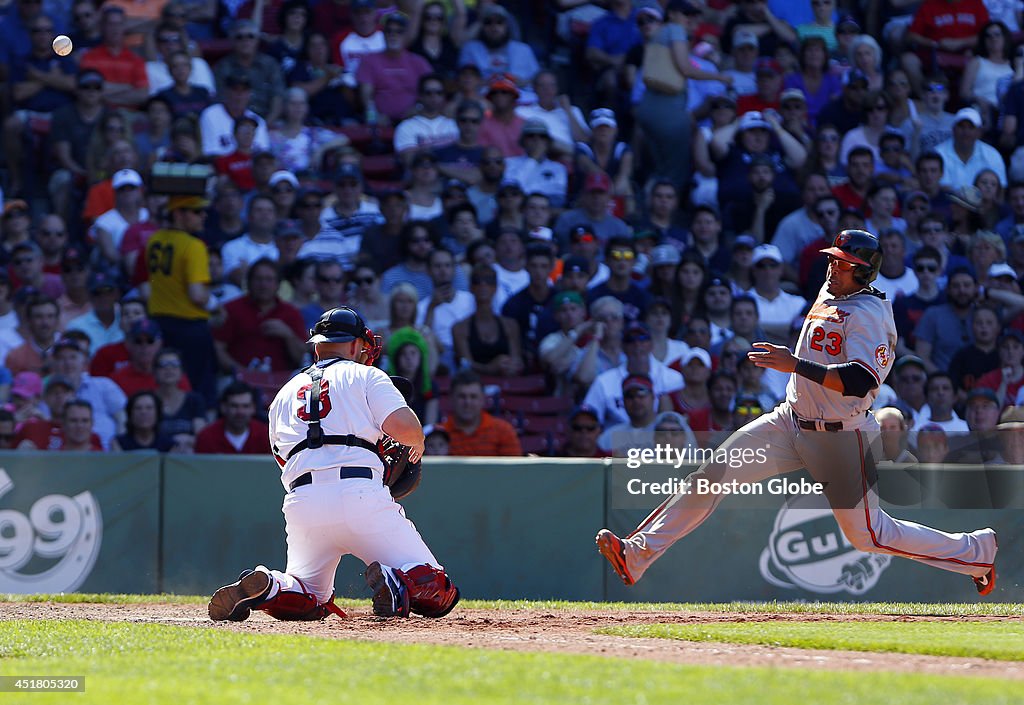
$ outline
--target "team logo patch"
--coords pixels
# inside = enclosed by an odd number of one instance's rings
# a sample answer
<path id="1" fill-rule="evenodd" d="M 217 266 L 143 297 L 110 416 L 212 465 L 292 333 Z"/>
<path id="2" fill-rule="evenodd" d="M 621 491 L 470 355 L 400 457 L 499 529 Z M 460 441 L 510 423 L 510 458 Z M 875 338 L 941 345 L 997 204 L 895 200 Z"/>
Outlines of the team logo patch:
<path id="1" fill-rule="evenodd" d="M 834 246 L 839 247 L 843 247 L 851 240 L 851 236 L 847 232 L 843 231 L 837 235 L 834 242 Z"/>
<path id="2" fill-rule="evenodd" d="M 887 344 L 882 344 L 877 347 L 874 354 L 876 362 L 880 368 L 884 368 L 888 366 L 890 358 Z"/>

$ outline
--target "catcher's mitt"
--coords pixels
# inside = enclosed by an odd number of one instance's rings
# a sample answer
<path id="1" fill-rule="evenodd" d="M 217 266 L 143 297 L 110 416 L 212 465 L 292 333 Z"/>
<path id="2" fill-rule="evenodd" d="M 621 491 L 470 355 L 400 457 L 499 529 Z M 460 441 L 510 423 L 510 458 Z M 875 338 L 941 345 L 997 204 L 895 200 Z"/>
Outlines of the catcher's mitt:
<path id="1" fill-rule="evenodd" d="M 409 463 L 410 447 L 402 445 L 385 434 L 378 444 L 378 451 L 384 466 L 384 483 L 388 486 L 393 498 L 399 500 L 411 494 L 418 486 L 421 479 L 421 462 Z M 414 391 L 411 381 L 406 378 L 398 376 L 391 376 L 392 381 L 409 404 Z"/>

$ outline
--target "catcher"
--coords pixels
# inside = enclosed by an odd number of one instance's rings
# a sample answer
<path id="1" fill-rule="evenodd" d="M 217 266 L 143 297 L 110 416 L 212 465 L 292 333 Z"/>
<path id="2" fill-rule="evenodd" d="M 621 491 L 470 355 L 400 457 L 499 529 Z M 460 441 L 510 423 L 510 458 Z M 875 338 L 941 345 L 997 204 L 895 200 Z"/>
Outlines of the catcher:
<path id="1" fill-rule="evenodd" d="M 287 566 L 284 572 L 260 566 L 243 572 L 236 582 L 216 590 L 209 604 L 209 617 L 216 621 L 244 621 L 255 608 L 282 620 L 319 620 L 331 613 L 345 615 L 333 602 L 335 572 L 343 555 L 352 554 L 367 564 L 365 579 L 373 594 L 374 615 L 408 617 L 413 612 L 428 617 L 443 617 L 453 609 L 461 596 L 396 500 L 408 495 L 419 484 L 424 439 L 421 424 L 394 382 L 411 389 L 405 378 L 390 378 L 372 364 L 381 349 L 380 338 L 371 332 L 356 311 L 342 306 L 325 312 L 313 328 L 309 342 L 314 344 L 316 363 L 289 381 L 278 393 L 270 408 L 270 440 L 274 456 L 282 470 L 287 540 Z"/>

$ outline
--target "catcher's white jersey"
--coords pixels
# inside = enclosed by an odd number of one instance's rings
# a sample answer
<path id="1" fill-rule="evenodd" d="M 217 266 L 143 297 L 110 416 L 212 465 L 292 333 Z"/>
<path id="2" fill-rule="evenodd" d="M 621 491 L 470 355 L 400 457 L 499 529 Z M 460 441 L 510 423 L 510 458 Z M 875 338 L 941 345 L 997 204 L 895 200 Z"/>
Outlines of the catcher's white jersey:
<path id="1" fill-rule="evenodd" d="M 374 445 L 382 434 L 381 426 L 390 414 L 407 404 L 386 373 L 377 368 L 347 360 L 335 359 L 318 363 L 323 369 L 320 393 L 320 418 L 324 435 L 354 435 Z M 282 470 L 282 483 L 286 489 L 298 476 L 313 470 L 344 466 L 368 467 L 382 474 L 384 465 L 376 454 L 362 447 L 339 445 L 325 445 L 317 449 L 305 449 L 288 458 L 293 447 L 307 438 L 311 381 L 309 373 L 302 372 L 293 377 L 278 393 L 269 409 L 269 428 L 271 448 Z"/>
<path id="2" fill-rule="evenodd" d="M 855 362 L 871 372 L 878 385 L 864 397 L 847 396 L 795 374 L 791 374 L 787 389 L 787 400 L 796 414 L 805 419 L 836 421 L 860 416 L 870 409 L 893 362 L 897 337 L 891 302 L 868 288 L 840 298 L 827 293 L 827 283 L 821 290 L 803 325 L 795 351 L 796 357 L 827 365 Z"/>

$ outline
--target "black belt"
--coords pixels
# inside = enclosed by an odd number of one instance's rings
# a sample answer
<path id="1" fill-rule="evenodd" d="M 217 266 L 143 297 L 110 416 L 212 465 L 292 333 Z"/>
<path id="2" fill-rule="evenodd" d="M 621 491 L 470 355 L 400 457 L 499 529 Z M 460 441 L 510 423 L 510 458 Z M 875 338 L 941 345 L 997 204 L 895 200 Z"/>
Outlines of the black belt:
<path id="1" fill-rule="evenodd" d="M 340 480 L 356 478 L 367 479 L 372 479 L 373 475 L 372 470 L 367 467 L 343 467 L 318 471 L 316 472 L 338 472 Z M 289 491 L 293 491 L 298 487 L 312 484 L 312 472 L 307 472 L 296 478 L 289 486 Z"/>
<path id="2" fill-rule="evenodd" d="M 843 421 L 815 421 L 811 419 L 802 419 L 794 413 L 793 418 L 797 421 L 797 425 L 806 430 L 819 430 L 823 429 L 831 433 L 837 433 L 843 429 Z"/>

